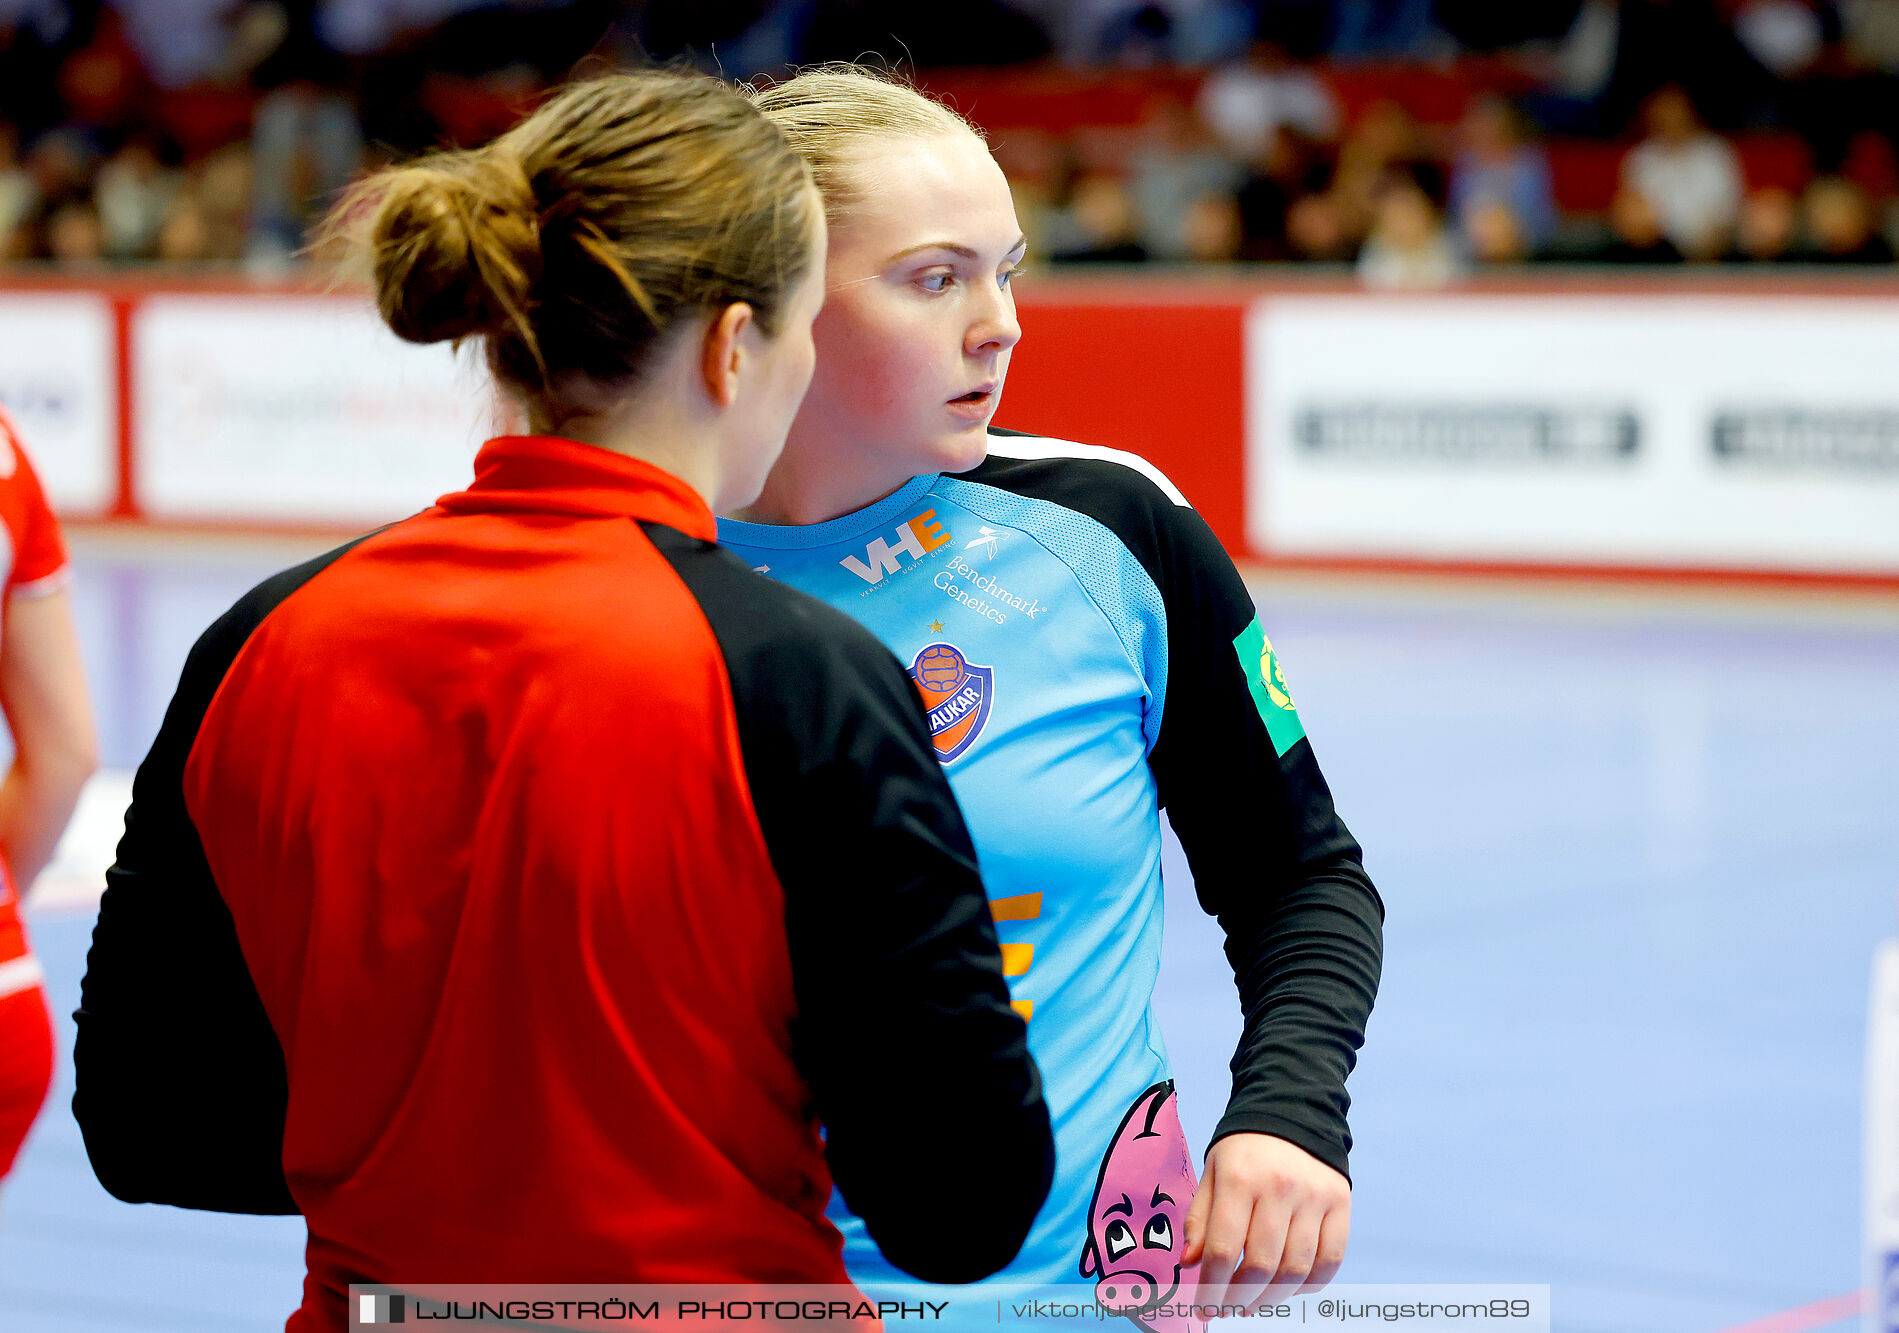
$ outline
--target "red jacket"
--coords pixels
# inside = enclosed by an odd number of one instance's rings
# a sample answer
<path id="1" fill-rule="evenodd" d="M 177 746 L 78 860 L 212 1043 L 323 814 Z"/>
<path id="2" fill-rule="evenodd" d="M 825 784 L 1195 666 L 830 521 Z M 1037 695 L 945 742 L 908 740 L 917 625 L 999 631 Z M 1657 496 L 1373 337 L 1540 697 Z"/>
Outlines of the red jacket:
<path id="1" fill-rule="evenodd" d="M 477 481 L 432 509 L 260 586 L 202 639 L 138 783 L 100 919 L 80 1013 L 76 1104 L 96 1168 L 112 1192 L 128 1198 L 267 1212 L 295 1208 L 310 1226 L 305 1304 L 290 1330 L 341 1327 L 348 1282 L 844 1282 L 839 1236 L 824 1216 L 833 1178 L 882 1216 L 888 1243 L 937 1280 L 965 1280 L 969 1254 L 944 1255 L 940 1173 L 967 1172 L 989 1189 L 967 1212 L 991 1236 L 977 1262 L 1012 1255 L 1046 1191 L 1050 1152 L 1038 1080 L 1011 1009 L 971 850 L 901 667 L 846 618 L 760 578 L 713 544 L 713 516 L 687 486 L 646 463 L 550 438 L 492 440 L 477 459 Z M 919 1173 L 908 1165 L 915 1146 L 960 1130 L 974 1140 Z M 190 973 L 184 1003 L 151 1003 L 159 949 L 173 974 Z M 135 1121 L 113 1103 L 132 1080 L 149 1108 Z M 170 1097 L 178 1115 L 152 1124 L 149 1104 Z"/>

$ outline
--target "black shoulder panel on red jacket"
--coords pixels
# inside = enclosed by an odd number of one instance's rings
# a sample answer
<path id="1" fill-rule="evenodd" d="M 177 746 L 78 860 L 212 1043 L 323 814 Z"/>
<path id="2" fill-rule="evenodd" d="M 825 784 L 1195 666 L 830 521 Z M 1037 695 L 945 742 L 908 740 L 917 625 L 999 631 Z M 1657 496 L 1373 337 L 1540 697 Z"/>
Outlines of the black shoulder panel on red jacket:
<path id="1" fill-rule="evenodd" d="M 74 1113 L 100 1183 L 120 1200 L 243 1213 L 297 1213 L 283 1174 L 282 1139 L 288 1092 L 284 1056 L 243 958 L 230 913 L 213 879 L 183 795 L 184 770 L 203 719 L 227 671 L 253 632 L 280 604 L 359 543 L 352 542 L 258 584 L 205 632 L 190 653 L 157 738 L 135 777 L 132 804 L 102 900 L 76 1012 Z"/>

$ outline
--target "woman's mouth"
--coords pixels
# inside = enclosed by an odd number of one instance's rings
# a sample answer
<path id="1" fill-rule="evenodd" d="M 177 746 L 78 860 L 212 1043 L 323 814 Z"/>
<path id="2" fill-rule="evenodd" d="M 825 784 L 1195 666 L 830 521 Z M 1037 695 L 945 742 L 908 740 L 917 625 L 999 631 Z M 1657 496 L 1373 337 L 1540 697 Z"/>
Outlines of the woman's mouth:
<path id="1" fill-rule="evenodd" d="M 992 408 L 995 395 L 995 385 L 980 387 L 950 400 L 947 405 L 954 414 L 965 417 L 977 418 L 987 414 Z"/>

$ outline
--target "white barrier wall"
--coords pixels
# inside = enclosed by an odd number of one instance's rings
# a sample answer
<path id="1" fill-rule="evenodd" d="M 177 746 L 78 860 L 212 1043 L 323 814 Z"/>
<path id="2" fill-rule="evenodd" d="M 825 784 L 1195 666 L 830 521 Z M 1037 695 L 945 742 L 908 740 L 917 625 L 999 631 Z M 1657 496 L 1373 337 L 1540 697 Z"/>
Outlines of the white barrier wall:
<path id="1" fill-rule="evenodd" d="M 467 483 L 478 445 L 498 430 L 498 407 L 487 376 L 469 350 L 456 357 L 446 345 L 416 346 L 395 338 L 361 296 L 159 295 L 143 299 L 133 317 L 135 489 L 142 512 L 163 519 L 301 521 L 370 525 L 407 516 Z"/>
<path id="2" fill-rule="evenodd" d="M 1173 311 L 1184 300 L 1215 316 L 1184 325 L 1192 364 L 1245 366 L 1184 384 L 1195 430 L 1141 445 L 1195 474 L 1204 496 L 1220 501 L 1229 544 L 1269 557 L 1767 572 L 1899 580 L 1899 296 L 1672 293 L 1661 286 L 1638 295 L 1551 290 L 1396 295 L 1157 288 L 1151 299 L 1134 290 L 1101 309 Z M 15 414 L 60 512 L 72 517 L 117 513 L 181 522 L 323 524 L 359 530 L 412 513 L 466 483 L 478 444 L 509 428 L 474 352 L 403 344 L 383 327 L 363 294 L 116 289 L 0 293 L 0 400 Z M 1084 439 L 1102 411 L 1099 377 L 1038 392 L 1027 359 L 1019 377 L 1039 429 Z M 120 437 L 131 456 L 130 491 L 120 496 Z M 1126 349 L 1109 343 L 1090 355 L 1129 365 Z M 1068 333 L 1086 353 L 1088 321 Z"/>
<path id="3" fill-rule="evenodd" d="M 1388 298 L 1350 296 L 1266 299 L 1248 317 L 1247 519 L 1249 544 L 1264 554 L 1899 573 L 1899 301 L 1834 298 L 1534 295 Z"/>
<path id="4" fill-rule="evenodd" d="M 112 309 L 106 298 L 88 293 L 0 293 L 0 402 L 17 424 L 52 503 L 63 514 L 97 517 L 112 510 L 118 491 L 117 357 Z"/>

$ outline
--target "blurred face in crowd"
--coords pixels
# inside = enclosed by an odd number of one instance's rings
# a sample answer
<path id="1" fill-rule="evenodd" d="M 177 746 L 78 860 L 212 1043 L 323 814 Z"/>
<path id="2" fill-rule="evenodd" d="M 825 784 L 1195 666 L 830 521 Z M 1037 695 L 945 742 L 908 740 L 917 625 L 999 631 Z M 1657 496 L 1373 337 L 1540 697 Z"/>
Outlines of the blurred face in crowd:
<path id="1" fill-rule="evenodd" d="M 1872 218 L 1864 194 L 1851 182 L 1838 179 L 1824 179 L 1814 182 L 1808 191 L 1805 206 L 1807 228 L 1817 248 L 1831 254 L 1849 254 L 1863 246 L 1871 238 Z"/>
<path id="2" fill-rule="evenodd" d="M 1374 103 L 1353 130 L 1349 147 L 1356 150 L 1371 164 L 1380 165 L 1406 160 L 1417 153 L 1417 128 L 1409 113 L 1399 103 L 1387 99 Z"/>
<path id="3" fill-rule="evenodd" d="M 1516 134 L 1513 114 L 1508 105 L 1495 98 L 1485 98 L 1473 103 L 1465 118 L 1463 133 L 1467 148 L 1481 160 L 1488 162 L 1503 162 L 1511 159 L 1516 147 Z"/>
<path id="4" fill-rule="evenodd" d="M 1506 263 L 1520 261 L 1527 258 L 1529 248 L 1527 239 L 1516 215 L 1509 205 L 1499 200 L 1488 199 L 1471 208 L 1464 220 L 1464 235 L 1473 257 L 1481 263 Z"/>
<path id="5" fill-rule="evenodd" d="M 1189 205 L 1181 220 L 1182 235 L 1189 257 L 1198 262 L 1223 263 L 1238 259 L 1242 238 L 1242 227 L 1237 203 L 1231 196 L 1217 193 L 1199 195 Z"/>
<path id="6" fill-rule="evenodd" d="M 1637 247 L 1645 247 L 1661 242 L 1662 233 L 1659 216 L 1647 197 L 1635 190 L 1626 188 L 1619 191 L 1612 204 L 1610 218 L 1612 230 L 1619 239 Z"/>
<path id="7" fill-rule="evenodd" d="M 1744 201 L 1738 223 L 1738 246 L 1749 258 L 1767 260 L 1780 258 L 1792 249 L 1796 235 L 1797 209 L 1793 195 L 1784 189 L 1768 188 L 1751 193 Z"/>
<path id="8" fill-rule="evenodd" d="M 1288 210 L 1286 218 L 1287 238 L 1297 255 L 1304 259 L 1337 261 L 1349 257 L 1354 246 L 1340 209 L 1330 195 L 1309 195 L 1295 201 Z"/>
<path id="9" fill-rule="evenodd" d="M 1652 136 L 1665 143 L 1678 144 L 1692 139 L 1698 131 L 1698 120 L 1692 103 L 1683 89 L 1669 87 L 1657 92 L 1650 100 L 1645 109 L 1645 121 Z"/>
<path id="10" fill-rule="evenodd" d="M 1427 248 L 1436 239 L 1436 218 L 1431 202 L 1419 188 L 1409 184 L 1397 184 L 1388 188 L 1379 199 L 1375 237 L 1382 243 L 1400 251 L 1413 252 Z"/>
<path id="11" fill-rule="evenodd" d="M 97 211 L 90 205 L 74 203 L 63 206 L 53 214 L 47 225 L 47 243 L 50 256 L 58 263 L 69 265 L 85 265 L 99 262 L 103 249 L 103 230 Z"/>
<path id="12" fill-rule="evenodd" d="M 109 163 L 131 178 L 143 182 L 152 180 L 160 174 L 161 166 L 158 157 L 149 145 L 135 140 L 124 145 L 114 154 Z"/>
<path id="13" fill-rule="evenodd" d="M 85 146 L 75 133 L 67 130 L 56 130 L 42 137 L 29 152 L 26 164 L 42 197 L 55 197 L 85 185 L 88 176 L 89 162 Z"/>
<path id="14" fill-rule="evenodd" d="M 1138 222 L 1134 203 L 1126 187 L 1115 177 L 1103 173 L 1087 177 L 1077 185 L 1071 206 L 1075 222 L 1083 237 L 1093 247 L 1106 247 L 1134 240 L 1138 233 Z"/>
<path id="15" fill-rule="evenodd" d="M 919 473 L 967 471 L 986 456 L 986 430 L 999 399 L 1013 346 L 1021 337 L 1010 283 L 1026 249 L 1007 181 L 985 146 L 971 134 L 891 139 L 855 163 L 856 200 L 832 226 L 825 272 L 826 298 L 815 325 L 818 366 L 782 457 L 752 517 L 797 523 L 823 521 L 877 500 Z"/>
<path id="16" fill-rule="evenodd" d="M 161 228 L 158 240 L 158 257 L 162 262 L 179 263 L 198 263 L 210 258 L 210 232 L 203 210 L 192 198 L 178 200 L 169 211 Z"/>

